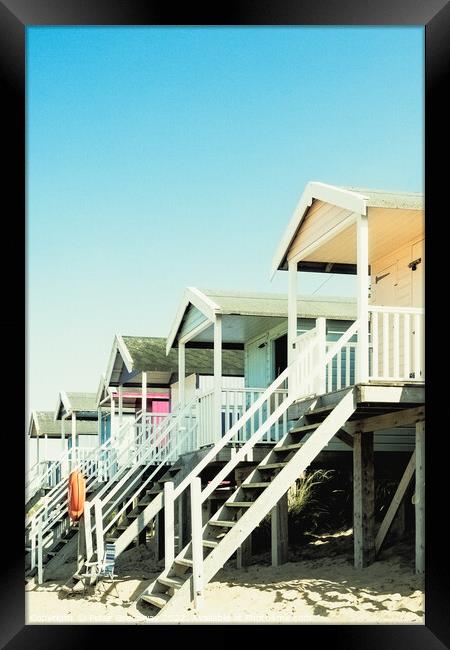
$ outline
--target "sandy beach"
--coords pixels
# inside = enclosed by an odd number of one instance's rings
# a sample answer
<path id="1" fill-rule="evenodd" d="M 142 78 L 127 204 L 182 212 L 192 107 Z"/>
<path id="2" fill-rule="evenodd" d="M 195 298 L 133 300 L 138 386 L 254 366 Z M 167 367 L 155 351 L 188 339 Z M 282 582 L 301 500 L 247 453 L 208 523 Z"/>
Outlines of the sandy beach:
<path id="1" fill-rule="evenodd" d="M 382 551 L 376 562 L 361 571 L 352 566 L 352 530 L 332 535 L 311 536 L 308 544 L 290 553 L 289 562 L 279 567 L 271 567 L 269 554 L 255 556 L 249 567 L 237 571 L 235 561 L 230 561 L 205 588 L 202 609 L 196 612 L 192 605 L 171 616 L 162 613 L 153 619 L 148 608 L 136 600 L 145 587 L 156 577 L 162 564 L 155 561 L 151 544 L 134 548 L 123 554 L 117 561 L 117 590 L 109 585 L 89 589 L 86 594 L 67 595 L 60 590 L 65 581 L 61 575 L 39 587 L 29 585 L 26 589 L 26 618 L 28 624 L 83 624 L 210 623 L 351 624 L 424 624 L 423 578 L 414 573 L 413 543 L 409 542 L 398 543 Z"/>

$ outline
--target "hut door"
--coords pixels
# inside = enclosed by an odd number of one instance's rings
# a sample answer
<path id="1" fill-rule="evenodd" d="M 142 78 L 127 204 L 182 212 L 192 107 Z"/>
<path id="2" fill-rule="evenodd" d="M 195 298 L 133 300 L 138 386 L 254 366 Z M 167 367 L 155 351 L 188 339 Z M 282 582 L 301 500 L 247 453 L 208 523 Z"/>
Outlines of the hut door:
<path id="1" fill-rule="evenodd" d="M 376 305 L 392 306 L 396 305 L 395 299 L 396 295 L 396 286 L 397 265 L 393 264 L 376 273 L 373 289 L 374 298 L 373 301 Z"/>
<path id="2" fill-rule="evenodd" d="M 417 262 L 412 267 L 412 307 L 424 307 L 424 240 L 420 241 L 412 246 L 412 262 Z"/>
<path id="3" fill-rule="evenodd" d="M 268 369 L 267 358 L 268 352 L 267 337 L 263 337 L 248 346 L 247 355 L 247 362 L 246 383 L 248 387 L 255 388 L 263 387 L 264 388 L 271 382 L 267 374 L 267 367 Z"/>

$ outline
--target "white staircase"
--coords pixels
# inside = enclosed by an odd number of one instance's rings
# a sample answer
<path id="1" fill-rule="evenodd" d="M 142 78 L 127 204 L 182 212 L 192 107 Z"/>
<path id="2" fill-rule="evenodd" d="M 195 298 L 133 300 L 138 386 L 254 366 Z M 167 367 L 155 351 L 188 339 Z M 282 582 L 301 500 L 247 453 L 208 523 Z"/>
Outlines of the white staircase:
<path id="1" fill-rule="evenodd" d="M 267 432 L 285 419 L 289 407 L 301 396 L 313 413 L 319 401 L 316 395 L 325 382 L 327 365 L 333 361 L 357 330 L 356 323 L 338 341 L 323 353 L 320 362 L 315 364 L 317 348 L 317 337 L 309 335 L 302 340 L 298 355 L 290 365 L 246 411 L 243 415 L 197 465 L 192 472 L 171 491 L 173 497 L 164 507 L 172 509 L 174 501 L 190 486 L 191 500 L 192 540 L 175 556 L 166 543 L 166 566 L 164 571 L 140 596 L 141 601 L 152 605 L 155 616 L 162 609 L 166 614 L 201 597 L 203 586 L 210 580 L 279 501 L 290 487 L 351 416 L 356 408 L 354 387 L 345 388 L 340 394 L 339 400 L 331 410 L 318 409 L 324 419 L 315 423 L 291 428 L 276 444 L 252 472 L 202 528 L 201 523 L 202 505 L 239 463 L 249 458 L 256 443 L 262 440 Z M 226 445 L 242 438 L 242 433 L 256 413 L 260 425 L 239 449 L 235 448 L 230 460 L 218 471 L 214 478 L 201 491 L 199 475 Z M 288 396 L 275 406 L 273 396 L 290 379 Z M 164 513 L 173 521 L 173 513 Z"/>
<path id="2" fill-rule="evenodd" d="M 26 523 L 25 533 L 26 567 L 29 577 L 37 573 L 38 583 L 42 583 L 44 578 L 44 567 L 58 555 L 62 553 L 69 554 L 73 551 L 73 547 L 78 529 L 78 522 L 71 522 L 68 515 L 68 472 L 78 468 L 82 472 L 86 482 L 86 494 L 88 498 L 94 494 L 107 482 L 115 477 L 120 471 L 124 471 L 124 464 L 131 461 L 130 457 L 120 458 L 114 446 L 114 442 L 110 439 L 98 448 L 71 449 L 67 452 L 57 461 L 63 469 L 63 476 L 59 481 L 42 499 L 42 503 Z M 126 422 L 118 431 L 118 436 L 123 436 L 129 433 L 130 428 L 136 428 L 141 418 L 140 414 L 132 421 Z M 135 447 L 140 448 L 141 441 L 138 437 Z"/>

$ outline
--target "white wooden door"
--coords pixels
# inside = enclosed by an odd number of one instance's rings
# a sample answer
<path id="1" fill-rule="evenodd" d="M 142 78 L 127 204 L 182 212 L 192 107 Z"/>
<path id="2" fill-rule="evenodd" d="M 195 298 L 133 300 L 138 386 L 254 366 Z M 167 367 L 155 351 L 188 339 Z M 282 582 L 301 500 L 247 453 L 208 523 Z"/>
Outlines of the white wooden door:
<path id="1" fill-rule="evenodd" d="M 416 243 L 412 246 L 412 261 L 421 260 L 417 265 L 415 270 L 412 271 L 412 307 L 424 307 L 424 273 L 425 261 L 424 256 L 425 252 L 424 247 L 424 240 Z"/>
<path id="2" fill-rule="evenodd" d="M 396 288 L 397 264 L 393 264 L 378 272 L 375 277 L 374 281 L 372 284 L 373 303 L 377 305 L 390 306 L 396 306 Z"/>

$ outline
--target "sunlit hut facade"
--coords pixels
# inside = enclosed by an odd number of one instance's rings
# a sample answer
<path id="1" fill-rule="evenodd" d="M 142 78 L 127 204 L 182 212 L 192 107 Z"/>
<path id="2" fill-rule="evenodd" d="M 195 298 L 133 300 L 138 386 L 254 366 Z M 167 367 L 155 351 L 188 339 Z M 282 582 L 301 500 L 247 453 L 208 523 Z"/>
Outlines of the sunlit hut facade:
<path id="1" fill-rule="evenodd" d="M 378 538 L 374 541 L 373 512 L 373 432 L 385 425 L 416 424 L 415 451 L 399 487 L 402 491 L 397 495 L 401 501 L 413 467 L 416 477 L 415 493 L 416 513 L 416 569 L 422 573 L 424 565 L 424 366 L 424 203 L 422 194 L 345 188 L 310 181 L 305 189 L 273 259 L 272 274 L 279 270 L 287 271 L 289 280 L 288 359 L 291 364 L 302 355 L 306 358 L 305 343 L 297 329 L 297 310 L 298 272 L 344 273 L 357 275 L 357 319 L 342 338 L 340 347 L 333 359 L 344 369 L 349 342 L 356 340 L 356 362 L 355 383 L 358 387 L 356 417 L 359 421 L 348 426 L 354 437 L 354 462 L 356 485 L 364 484 L 366 492 L 355 493 L 355 552 L 357 564 L 365 565 L 370 562 L 382 541 L 390 520 L 383 522 Z M 333 392 L 327 378 L 333 355 L 322 341 L 323 335 L 320 324 L 316 329 L 315 348 L 319 360 L 318 371 L 305 382 L 300 369 L 289 377 L 289 390 L 298 400 L 310 390 L 319 395 Z M 342 372 L 341 389 L 349 385 Z M 368 527 L 362 522 L 362 511 L 370 523 Z M 365 481 L 361 472 L 372 478 Z"/>

